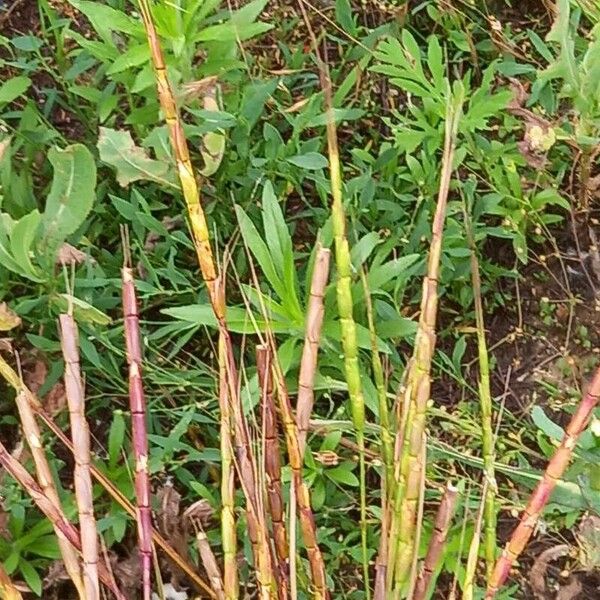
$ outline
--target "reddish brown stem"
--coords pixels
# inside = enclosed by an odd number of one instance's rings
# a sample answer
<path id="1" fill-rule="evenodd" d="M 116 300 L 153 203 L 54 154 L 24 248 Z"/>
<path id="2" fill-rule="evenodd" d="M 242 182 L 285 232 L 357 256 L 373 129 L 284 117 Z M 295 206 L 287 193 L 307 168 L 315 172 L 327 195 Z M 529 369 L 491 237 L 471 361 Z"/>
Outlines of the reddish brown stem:
<path id="1" fill-rule="evenodd" d="M 289 557 L 287 536 L 284 520 L 284 504 L 281 477 L 281 462 L 277 423 L 277 417 L 273 393 L 273 386 L 271 370 L 271 359 L 268 346 L 258 346 L 256 350 L 257 367 L 263 419 L 263 434 L 265 438 L 265 446 L 264 455 L 267 484 L 267 498 L 273 529 L 275 551 L 277 560 L 278 580 L 278 596 L 283 599 L 287 598 L 289 586 L 289 578 L 288 561 Z"/>
<path id="2" fill-rule="evenodd" d="M 566 430 L 560 445 L 552 457 L 541 480 L 532 494 L 519 523 L 501 556 L 496 563 L 492 576 L 488 582 L 486 594 L 486 600 L 491 600 L 508 577 L 512 565 L 521 554 L 533 533 L 539 518 L 557 483 L 561 479 L 569 465 L 573 452 L 580 434 L 586 429 L 592 414 L 600 399 L 600 367 L 596 372 L 587 392 L 580 403 Z"/>
<path id="3" fill-rule="evenodd" d="M 0 465 L 25 489 L 37 506 L 51 522 L 57 531 L 59 538 L 69 543 L 72 548 L 81 553 L 81 546 L 79 532 L 68 520 L 60 507 L 47 495 L 33 478 L 17 460 L 13 458 L 0 441 Z M 104 565 L 99 565 L 99 576 L 102 581 L 114 594 L 118 600 L 128 600 L 114 585 Z"/>
<path id="4" fill-rule="evenodd" d="M 124 323 L 127 359 L 129 371 L 129 395 L 132 429 L 132 442 L 135 461 L 135 485 L 137 505 L 137 526 L 142 575 L 143 600 L 151 600 L 152 538 L 152 522 L 150 500 L 150 479 L 148 469 L 148 445 L 146 421 L 146 405 L 142 381 L 142 356 L 140 338 L 138 308 L 132 269 L 125 266 L 122 270 L 122 288 Z"/>
<path id="5" fill-rule="evenodd" d="M 437 567 L 445 545 L 449 528 L 455 511 L 458 492 L 458 489 L 450 483 L 448 483 L 440 503 L 436 517 L 434 528 L 422 569 L 418 577 L 413 596 L 413 600 L 424 600 L 427 596 L 427 592 L 434 573 Z"/>

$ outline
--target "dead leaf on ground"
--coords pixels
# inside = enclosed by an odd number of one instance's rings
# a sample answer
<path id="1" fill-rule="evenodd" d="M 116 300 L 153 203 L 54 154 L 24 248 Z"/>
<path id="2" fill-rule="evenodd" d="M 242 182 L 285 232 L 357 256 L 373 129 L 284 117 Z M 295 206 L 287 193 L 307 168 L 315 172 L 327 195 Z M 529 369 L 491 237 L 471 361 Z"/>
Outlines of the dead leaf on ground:
<path id="1" fill-rule="evenodd" d="M 21 325 L 21 318 L 8 306 L 6 302 L 2 302 L 0 305 L 0 331 L 8 331 L 13 329 Z"/>
<path id="2" fill-rule="evenodd" d="M 537 556 L 533 565 L 530 571 L 530 575 L 529 580 L 531 588 L 535 596 L 539 600 L 547 600 L 549 592 L 546 582 L 547 571 L 550 563 L 569 554 L 570 548 L 568 544 L 562 544 L 547 549 Z"/>
<path id="3" fill-rule="evenodd" d="M 139 557 L 135 549 L 128 558 L 124 559 L 115 555 L 111 555 L 110 560 L 115 579 L 118 583 L 121 590 L 126 597 L 134 598 L 138 597 L 138 593 L 141 587 L 141 570 Z"/>
<path id="4" fill-rule="evenodd" d="M 591 571 L 600 568 L 600 517 L 593 515 L 588 515 L 583 517 L 579 525 L 576 537 L 579 549 L 578 558 L 581 568 L 587 571 Z"/>
<path id="5" fill-rule="evenodd" d="M 160 221 L 167 231 L 171 231 L 183 225 L 184 221 L 182 215 L 178 215 L 173 217 L 166 216 Z M 154 231 L 150 231 L 147 236 L 144 245 L 144 249 L 146 252 L 150 252 L 155 249 L 156 246 L 161 237 L 161 233 Z"/>
<path id="6" fill-rule="evenodd" d="M 45 382 L 48 375 L 48 368 L 44 361 L 40 359 L 36 359 L 23 364 L 23 378 L 26 385 L 34 394 L 38 394 Z M 66 406 L 66 395 L 64 386 L 62 382 L 58 381 L 44 396 L 40 398 L 44 409 L 54 416 L 63 410 Z"/>

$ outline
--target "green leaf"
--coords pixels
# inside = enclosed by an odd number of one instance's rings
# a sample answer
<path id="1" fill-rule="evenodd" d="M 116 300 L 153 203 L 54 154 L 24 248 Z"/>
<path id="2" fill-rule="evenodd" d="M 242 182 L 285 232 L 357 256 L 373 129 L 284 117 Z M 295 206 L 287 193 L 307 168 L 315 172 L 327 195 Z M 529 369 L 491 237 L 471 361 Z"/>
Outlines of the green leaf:
<path id="1" fill-rule="evenodd" d="M 88 18 L 93 27 L 98 33 L 106 41 L 110 40 L 110 32 L 115 31 L 126 33 L 132 35 L 141 34 L 143 30 L 139 18 L 135 19 L 131 17 L 123 10 L 118 10 L 107 5 L 96 1 L 84 0 L 68 0 L 69 3 Z"/>
<path id="2" fill-rule="evenodd" d="M 533 408 L 531 414 L 532 419 L 537 428 L 550 438 L 550 439 L 560 441 L 564 435 L 564 431 L 561 427 L 550 420 L 541 406 L 535 406 Z"/>
<path id="3" fill-rule="evenodd" d="M 10 78 L 0 86 L 0 103 L 8 103 L 13 101 L 27 91 L 31 84 L 31 80 L 29 77 L 21 76 Z"/>
<path id="4" fill-rule="evenodd" d="M 284 285 L 283 290 L 285 295 L 281 299 L 283 304 L 296 319 L 302 320 L 303 316 L 296 292 L 297 287 L 296 270 L 294 260 L 292 241 L 283 213 L 275 195 L 271 182 L 267 181 L 264 186 L 262 197 L 263 215 L 263 222 L 265 233 L 265 239 L 269 241 L 269 251 L 280 279 Z"/>
<path id="5" fill-rule="evenodd" d="M 244 41 L 269 30 L 273 28 L 273 25 L 268 23 L 254 23 L 267 4 L 267 0 L 253 0 L 237 10 L 232 12 L 229 20 L 223 23 L 206 27 L 194 38 L 198 41 Z"/>
<path id="6" fill-rule="evenodd" d="M 35 281 L 40 282 L 44 280 L 41 274 L 34 266 L 31 261 L 30 254 L 31 249 L 37 234 L 41 219 L 40 211 L 34 210 L 14 224 L 11 232 L 10 241 L 12 256 L 15 262 L 19 265 L 21 274 Z"/>
<path id="7" fill-rule="evenodd" d="M 165 161 L 161 161 L 150 158 L 144 149 L 136 145 L 128 131 L 117 130 L 101 127 L 97 145 L 101 160 L 116 169 L 118 183 L 124 188 L 131 183 L 140 180 L 149 180 L 170 187 L 178 187 L 173 180 L 172 173 L 170 177 L 170 164 Z"/>
<path id="8" fill-rule="evenodd" d="M 110 468 L 114 468 L 119 462 L 124 443 L 125 429 L 125 420 L 121 411 L 115 411 L 113 415 L 113 420 L 110 427 L 108 438 L 108 446 L 109 464 Z"/>
<path id="9" fill-rule="evenodd" d="M 325 469 L 325 474 L 332 480 L 337 483 L 355 487 L 359 487 L 360 483 L 357 477 L 352 473 L 350 469 L 344 465 L 339 466 L 331 469 Z"/>
<path id="10" fill-rule="evenodd" d="M 149 52 L 147 43 L 143 43 L 129 48 L 124 53 L 119 55 L 112 63 L 106 71 L 107 75 L 111 75 L 116 74 L 134 67 L 137 67 L 148 62 L 149 60 Z"/>
<path id="11" fill-rule="evenodd" d="M 276 269 L 269 249 L 261 237 L 252 221 L 241 207 L 236 204 L 235 209 L 241 233 L 245 243 L 257 261 L 268 281 L 281 300 L 285 297 L 285 287 L 278 274 Z"/>
<path id="12" fill-rule="evenodd" d="M 38 556 L 51 559 L 59 559 L 61 555 L 57 542 L 57 537 L 53 534 L 39 537 L 26 547 L 28 551 Z"/>
<path id="13" fill-rule="evenodd" d="M 76 144 L 61 150 L 55 147 L 50 150 L 48 158 L 54 169 L 54 175 L 50 192 L 48 196 L 42 222 L 44 230 L 43 237 L 43 245 L 46 251 L 46 259 L 53 262 L 56 252 L 65 240 L 67 236 L 75 232 L 84 222 L 92 207 L 95 196 L 96 174 L 96 166 L 92 155 L 86 147 L 80 144 Z"/>
<path id="14" fill-rule="evenodd" d="M 33 566 L 27 561 L 22 558 L 19 562 L 19 569 L 25 581 L 29 587 L 37 596 L 41 596 L 42 592 L 42 581 L 39 575 Z"/>
<path id="15" fill-rule="evenodd" d="M 57 307 L 60 312 L 66 312 L 71 304 L 77 321 L 82 322 L 95 323 L 104 326 L 111 323 L 112 319 L 107 315 L 90 304 L 80 299 L 65 293 L 51 296 L 52 303 Z"/>
<path id="16" fill-rule="evenodd" d="M 308 153 L 287 158 L 287 161 L 296 166 L 308 170 L 318 170 L 327 167 L 328 163 L 327 159 L 322 154 L 315 152 L 308 152 Z"/>

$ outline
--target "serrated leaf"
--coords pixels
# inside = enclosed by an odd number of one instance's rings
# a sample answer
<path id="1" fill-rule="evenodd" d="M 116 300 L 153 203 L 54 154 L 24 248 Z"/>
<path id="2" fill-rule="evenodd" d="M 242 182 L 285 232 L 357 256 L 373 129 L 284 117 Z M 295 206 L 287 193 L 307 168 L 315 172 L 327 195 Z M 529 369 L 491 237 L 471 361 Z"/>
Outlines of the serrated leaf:
<path id="1" fill-rule="evenodd" d="M 129 131 L 116 130 L 108 128 L 100 127 L 99 139 L 97 145 L 101 160 L 116 169 L 117 175 L 117 181 L 124 188 L 133 182 L 141 180 L 147 180 L 171 187 L 177 187 L 170 175 L 170 164 L 165 161 L 161 161 L 150 158 L 144 149 L 136 145 Z"/>
<path id="2" fill-rule="evenodd" d="M 50 192 L 47 199 L 42 221 L 44 231 L 42 244 L 46 252 L 46 257 L 48 261 L 53 263 L 57 251 L 68 235 L 74 233 L 84 222 L 92 207 L 95 196 L 96 174 L 96 166 L 93 156 L 87 148 L 79 143 L 61 150 L 55 147 L 50 150 L 48 158 L 54 169 L 54 175 Z"/>

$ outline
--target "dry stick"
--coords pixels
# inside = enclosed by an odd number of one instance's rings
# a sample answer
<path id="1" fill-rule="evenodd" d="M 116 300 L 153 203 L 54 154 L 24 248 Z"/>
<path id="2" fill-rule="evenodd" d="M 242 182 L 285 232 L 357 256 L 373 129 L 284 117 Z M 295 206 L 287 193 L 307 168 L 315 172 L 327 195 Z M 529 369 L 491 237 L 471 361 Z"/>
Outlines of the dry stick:
<path id="1" fill-rule="evenodd" d="M 310 292 L 306 316 L 304 344 L 300 365 L 296 411 L 296 419 L 298 426 L 298 440 L 301 454 L 304 455 L 307 433 L 314 403 L 314 382 L 317 370 L 318 353 L 324 314 L 324 296 L 328 278 L 331 254 L 330 250 L 319 246 L 316 254 L 311 281 Z"/>
<path id="2" fill-rule="evenodd" d="M 300 0 L 299 4 L 313 45 L 319 71 L 320 83 L 324 94 L 327 119 L 326 125 L 332 202 L 331 211 L 335 251 L 335 258 L 338 275 L 336 286 L 338 311 L 341 329 L 345 374 L 352 417 L 359 454 L 360 508 L 360 524 L 363 574 L 366 596 L 366 600 L 370 600 L 369 565 L 367 529 L 366 478 L 365 449 L 365 406 L 360 373 L 356 327 L 353 315 L 352 280 L 352 267 L 350 251 L 346 231 L 346 217 L 343 200 L 342 179 L 337 133 L 334 114 L 332 84 L 327 63 L 323 60 L 319 51 L 318 43 L 304 5 L 304 0 Z"/>
<path id="3" fill-rule="evenodd" d="M 267 332 L 272 358 L 272 365 L 281 415 L 283 423 L 290 467 L 292 472 L 292 478 L 303 540 L 307 552 L 314 589 L 314 598 L 318 600 L 326 600 L 330 597 L 327 587 L 325 564 L 317 540 L 315 520 L 311 509 L 309 489 L 302 476 L 303 461 L 298 439 L 298 428 L 294 416 L 283 373 L 277 359 L 275 341 L 271 332 Z"/>
<path id="4" fill-rule="evenodd" d="M 314 383 L 317 370 L 318 352 L 324 315 L 324 296 L 328 278 L 331 254 L 330 250 L 319 245 L 317 251 L 312 274 L 306 318 L 304 343 L 299 372 L 296 412 L 296 420 L 298 427 L 298 440 L 300 453 L 303 461 L 306 445 L 307 435 L 314 402 Z M 289 518 L 290 524 L 290 592 L 292 600 L 297 599 L 296 562 L 295 546 L 296 540 L 296 506 L 295 487 L 291 485 Z"/>
<path id="5" fill-rule="evenodd" d="M 26 491 L 37 506 L 51 522 L 60 540 L 70 545 L 72 551 L 76 554 L 82 550 L 78 531 L 68 520 L 61 508 L 33 478 L 17 460 L 11 455 L 0 441 L 0 464 Z M 120 600 L 127 600 L 123 594 L 114 586 L 107 570 L 103 565 L 99 565 L 99 575 L 102 581 L 113 593 Z"/>
<path id="6" fill-rule="evenodd" d="M 99 600 L 100 594 L 98 575 L 98 538 L 94 513 L 92 481 L 90 471 L 90 436 L 88 424 L 85 415 L 85 403 L 84 386 L 80 368 L 78 330 L 71 313 L 59 315 L 61 346 L 65 364 L 64 381 L 69 413 L 72 439 L 75 452 L 74 485 L 80 525 L 83 566 L 83 581 L 87 600 Z"/>
<path id="7" fill-rule="evenodd" d="M 495 460 L 494 434 L 492 422 L 493 416 L 493 407 L 490 386 L 490 374 L 488 350 L 486 340 L 481 288 L 480 269 L 474 239 L 469 220 L 469 216 L 465 209 L 465 220 L 467 237 L 471 250 L 471 272 L 475 311 L 478 346 L 479 372 L 479 394 L 481 410 L 482 443 L 483 451 L 484 471 L 486 482 L 484 524 L 485 537 L 484 542 L 486 565 L 486 575 L 489 580 L 492 573 L 496 556 L 496 503 L 497 487 L 494 464 Z"/>
<path id="8" fill-rule="evenodd" d="M 132 269 L 125 265 L 122 270 L 122 299 L 128 370 L 129 398 L 131 417 L 133 451 L 135 460 L 135 485 L 137 508 L 136 518 L 141 566 L 143 596 L 144 600 L 151 600 L 152 544 L 152 514 L 150 502 L 151 492 L 148 465 L 148 441 L 146 421 L 146 404 L 142 380 L 142 355 L 137 300 Z"/>
<path id="9" fill-rule="evenodd" d="M 208 576 L 212 587 L 218 600 L 225 600 L 225 595 L 220 571 L 213 552 L 211 548 L 206 535 L 200 523 L 198 521 L 195 525 L 197 526 L 196 540 L 201 562 Z"/>
<path id="10" fill-rule="evenodd" d="M 221 477 L 221 500 L 222 504 L 221 521 L 222 546 L 223 550 L 223 589 L 226 600 L 237 600 L 239 591 L 237 560 L 237 542 L 235 518 L 235 480 L 233 452 L 231 437 L 232 420 L 229 405 L 225 351 L 223 339 L 220 335 L 218 344 L 219 360 L 219 391 L 220 425 Z"/>
<path id="11" fill-rule="evenodd" d="M 432 577 L 437 567 L 445 545 L 447 536 L 456 506 L 458 490 L 452 483 L 448 483 L 446 487 L 437 512 L 434 528 L 422 569 L 418 577 L 412 600 L 425 600 Z"/>
<path id="12" fill-rule="evenodd" d="M 556 485 L 557 481 L 561 479 L 570 462 L 575 447 L 580 434 L 586 429 L 592 414 L 600 399 L 600 368 L 598 368 L 588 389 L 566 429 L 560 445 L 555 452 L 548 465 L 542 479 L 538 484 L 532 494 L 519 523 L 501 556 L 496 563 L 492 576 L 488 581 L 486 600 L 491 600 L 507 579 L 512 565 L 519 557 L 533 533 L 538 520 Z"/>
<path id="13" fill-rule="evenodd" d="M 400 467 L 400 475 L 395 492 L 395 509 L 392 517 L 388 577 L 388 587 L 394 587 L 394 596 L 398 597 L 410 569 L 414 537 L 421 471 L 424 467 L 420 460 L 422 438 L 424 434 L 431 386 L 430 375 L 436 340 L 436 326 L 438 295 L 437 291 L 445 216 L 453 165 L 453 160 L 463 95 L 457 92 L 457 96 L 448 101 L 440 186 L 433 224 L 427 271 L 423 284 L 420 318 L 416 337 L 413 358 L 408 375 L 406 396 L 410 397 L 408 416 L 404 433 Z"/>
<path id="14" fill-rule="evenodd" d="M 42 443 L 41 433 L 26 396 L 21 390 L 17 390 L 15 399 L 24 434 L 32 455 L 39 484 L 45 495 L 57 506 L 61 506 L 59 497 Z M 68 574 L 75 586 L 81 599 L 86 600 L 85 591 L 81 573 L 79 557 L 69 542 L 65 540 L 59 529 L 55 528 L 55 532 L 57 536 L 60 551 Z"/>
<path id="15" fill-rule="evenodd" d="M 0 599 L 5 600 L 23 600 L 21 594 L 17 588 L 15 587 L 0 561 Z"/>
<path id="16" fill-rule="evenodd" d="M 238 378 L 231 338 L 227 327 L 224 288 L 217 273 L 212 251 L 206 219 L 200 200 L 200 192 L 196 181 L 182 124 L 168 77 L 164 58 L 148 0 L 138 0 L 140 11 L 146 32 L 154 69 L 160 103 L 169 131 L 184 199 L 186 203 L 192 235 L 198 261 L 223 343 L 229 402 L 232 408 L 235 434 L 236 465 L 247 501 L 246 505 L 249 533 L 253 538 L 254 555 L 262 597 L 270 597 L 274 586 L 274 580 L 268 545 L 268 537 L 264 515 L 259 503 L 256 468 L 253 462 L 249 435 L 238 388 Z"/>
<path id="17" fill-rule="evenodd" d="M 272 524 L 278 576 L 278 595 L 283 600 L 288 598 L 289 581 L 288 563 L 289 557 L 288 541 L 284 519 L 285 512 L 281 478 L 281 462 L 275 402 L 273 396 L 273 385 L 271 369 L 271 360 L 268 346 L 260 345 L 256 347 L 256 360 L 262 411 L 262 427 L 265 440 L 264 450 L 265 454 L 264 458 L 267 486 L 267 498 Z"/>
<path id="18" fill-rule="evenodd" d="M 72 442 L 69 438 L 44 409 L 39 400 L 24 384 L 17 374 L 0 355 L 0 375 L 13 387 L 17 394 L 24 394 L 30 407 L 49 429 L 74 456 L 76 451 Z M 174 564 L 185 573 L 188 578 L 211 598 L 215 598 L 214 593 L 209 585 L 198 575 L 193 567 L 185 560 L 179 554 L 154 528 L 151 535 L 154 541 Z M 132 504 L 111 481 L 98 468 L 91 464 L 90 469 L 92 475 L 109 494 L 131 517 L 136 518 L 136 509 Z"/>

